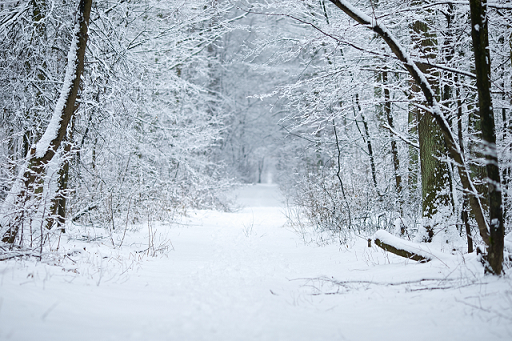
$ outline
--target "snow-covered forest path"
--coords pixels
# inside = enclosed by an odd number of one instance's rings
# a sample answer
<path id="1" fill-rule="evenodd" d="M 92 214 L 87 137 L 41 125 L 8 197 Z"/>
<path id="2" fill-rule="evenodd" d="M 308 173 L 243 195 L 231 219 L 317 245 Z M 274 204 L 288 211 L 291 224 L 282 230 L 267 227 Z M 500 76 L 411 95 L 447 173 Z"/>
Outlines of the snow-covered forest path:
<path id="1" fill-rule="evenodd" d="M 195 211 L 179 224 L 171 227 L 154 225 L 155 245 L 169 239 L 174 249 L 163 256 L 141 258 L 134 250 L 144 248 L 135 242 L 137 234 L 130 235 L 125 243 L 130 251 L 120 251 L 99 243 L 96 247 L 71 240 L 70 252 L 66 260 L 48 264 L 25 261 L 0 262 L 0 340 L 319 340 L 510 340 L 512 336 L 512 288 L 506 282 L 490 276 L 484 277 L 469 264 L 454 269 L 435 261 L 427 264 L 403 261 L 376 248 L 367 248 L 363 240 L 344 245 L 305 245 L 300 237 L 285 226 L 286 220 L 277 187 L 269 185 L 247 186 L 239 192 L 239 202 L 246 206 L 235 213 Z M 355 281 L 340 286 L 330 284 L 329 279 L 340 281 Z M 398 285 L 381 285 L 399 282 L 411 282 Z M 148 233 L 141 229 L 138 238 Z M 426 278 L 434 281 L 414 282 Z M 467 273 L 473 273 L 473 278 L 467 279 Z"/>

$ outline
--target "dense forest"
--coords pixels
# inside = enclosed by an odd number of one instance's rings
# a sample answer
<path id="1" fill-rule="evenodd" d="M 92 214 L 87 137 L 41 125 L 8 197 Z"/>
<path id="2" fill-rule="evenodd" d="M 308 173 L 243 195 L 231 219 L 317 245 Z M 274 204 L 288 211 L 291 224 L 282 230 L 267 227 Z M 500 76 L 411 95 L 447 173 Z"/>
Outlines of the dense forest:
<path id="1" fill-rule="evenodd" d="M 510 340 L 512 335 L 512 4 L 511 0 L 75 0 L 0 0 L 0 340 L 305 340 Z"/>
<path id="2" fill-rule="evenodd" d="M 0 222 L 1 252 L 50 252 L 68 223 L 97 226 L 114 232 L 121 224 L 153 220 L 170 221 L 192 209 L 232 210 L 224 193 L 239 183 L 278 183 L 287 197 L 291 224 L 307 224 L 339 241 L 385 229 L 402 238 L 422 242 L 457 234 L 467 239 L 466 253 L 479 248 L 489 271 L 499 275 L 508 256 L 504 235 L 510 230 L 512 206 L 512 5 L 506 1 L 323 1 L 236 1 L 210 0 L 176 1 L 9 0 L 0 2 L 0 142 Z"/>

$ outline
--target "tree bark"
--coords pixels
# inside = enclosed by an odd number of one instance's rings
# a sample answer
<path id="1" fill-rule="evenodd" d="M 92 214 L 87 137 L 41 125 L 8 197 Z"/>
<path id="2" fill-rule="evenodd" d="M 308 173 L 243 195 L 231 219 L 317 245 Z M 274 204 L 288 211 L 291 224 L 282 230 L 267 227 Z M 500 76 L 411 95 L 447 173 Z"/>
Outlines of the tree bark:
<path id="1" fill-rule="evenodd" d="M 475 71 L 477 80 L 478 98 L 478 109 L 480 116 L 481 130 L 484 147 L 488 180 L 488 192 L 490 227 L 490 236 L 487 250 L 488 254 L 489 270 L 495 274 L 499 275 L 502 271 L 504 240 L 504 229 L 502 205 L 501 183 L 496 144 L 496 137 L 494 115 L 491 94 L 491 78 L 490 57 L 488 37 L 487 8 L 486 0 L 470 0 L 471 30 L 475 63 Z"/>
<path id="2" fill-rule="evenodd" d="M 4 202 L 3 212 L 0 218 L 0 234 L 3 242 L 13 244 L 22 223 L 24 213 L 22 207 L 35 195 L 43 191 L 41 183 L 48 164 L 55 155 L 67 133 L 69 124 L 76 110 L 76 101 L 83 71 L 85 54 L 88 35 L 87 36 L 92 0 L 80 0 L 73 37 L 68 57 L 67 66 L 62 90 L 51 120 L 45 132 L 35 147 L 31 149 L 26 167 L 19 180 L 19 186 L 15 185 Z M 12 215 L 12 210 L 17 210 L 16 214 Z M 6 204 L 14 207 L 5 207 Z"/>
<path id="3" fill-rule="evenodd" d="M 445 221 L 446 217 L 438 215 L 443 214 L 450 205 L 451 199 L 449 187 L 451 175 L 447 164 L 440 159 L 447 154 L 446 146 L 444 142 L 442 132 L 434 118 L 423 110 L 414 105 L 411 109 L 416 117 L 418 124 L 417 126 L 418 138 L 420 148 L 419 153 L 421 177 L 422 211 L 422 223 L 427 233 L 425 237 L 425 242 L 431 242 L 434 235 L 434 229 L 439 220 Z M 412 39 L 417 49 L 429 60 L 435 60 L 439 49 L 436 35 L 430 32 L 428 20 L 424 19 L 413 22 L 411 26 L 411 33 Z M 417 66 L 423 74 L 438 77 L 431 68 L 424 64 L 421 64 Z M 437 94 L 439 91 L 439 85 L 438 81 L 431 81 L 431 85 Z M 413 82 L 412 87 L 412 91 L 417 92 L 422 91 L 417 84 Z M 412 5 L 421 5 L 423 1 L 414 1 Z"/>

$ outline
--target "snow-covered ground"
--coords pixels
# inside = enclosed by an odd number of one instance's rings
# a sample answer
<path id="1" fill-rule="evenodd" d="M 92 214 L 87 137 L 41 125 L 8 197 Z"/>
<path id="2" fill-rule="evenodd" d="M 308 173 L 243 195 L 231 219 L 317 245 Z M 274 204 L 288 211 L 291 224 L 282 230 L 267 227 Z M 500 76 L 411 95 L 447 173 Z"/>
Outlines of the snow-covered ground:
<path id="1" fill-rule="evenodd" d="M 368 248 L 366 240 L 358 239 L 346 245 L 304 245 L 301 237 L 287 228 L 277 187 L 270 185 L 247 186 L 238 192 L 238 202 L 246 206 L 234 213 L 195 210 L 178 224 L 168 226 L 152 223 L 127 232 L 121 248 L 113 248 L 111 239 L 101 230 L 75 228 L 61 238 L 59 250 L 52 261 L 16 260 L 0 262 L 0 340 L 301 340 L 451 340 L 512 340 L 512 281 L 508 275 L 499 279 L 484 274 L 474 256 L 455 256 L 422 264 L 396 257 L 375 247 Z M 112 240 L 118 245 L 124 233 L 115 233 Z M 153 246 L 148 250 L 150 230 Z"/>

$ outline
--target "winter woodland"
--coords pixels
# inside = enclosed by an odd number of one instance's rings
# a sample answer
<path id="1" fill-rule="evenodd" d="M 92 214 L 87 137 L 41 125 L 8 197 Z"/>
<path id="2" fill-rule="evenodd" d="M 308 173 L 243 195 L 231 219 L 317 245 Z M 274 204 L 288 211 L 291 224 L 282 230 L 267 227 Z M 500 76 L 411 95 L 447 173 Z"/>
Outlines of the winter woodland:
<path id="1" fill-rule="evenodd" d="M 373 0 L 171 0 L 0 0 L 0 340 L 36 339 L 275 340 L 508 339 L 512 338 L 512 106 L 512 2 L 506 0 L 419 1 Z"/>

